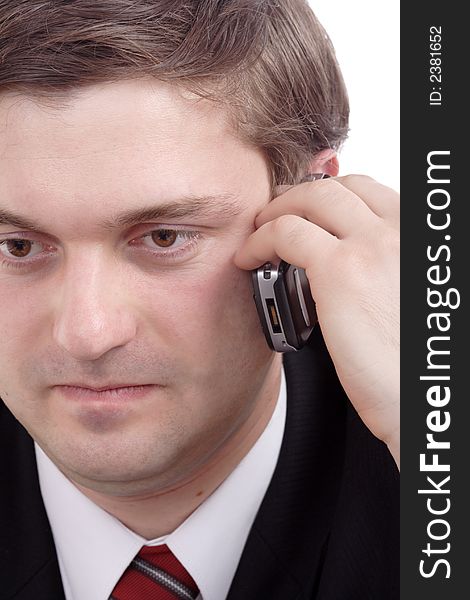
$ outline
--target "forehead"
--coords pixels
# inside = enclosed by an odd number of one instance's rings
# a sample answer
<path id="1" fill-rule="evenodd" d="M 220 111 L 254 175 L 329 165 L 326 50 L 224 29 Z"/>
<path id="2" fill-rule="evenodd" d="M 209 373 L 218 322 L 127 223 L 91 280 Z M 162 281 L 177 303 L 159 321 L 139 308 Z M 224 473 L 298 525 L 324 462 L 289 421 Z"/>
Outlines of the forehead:
<path id="1" fill-rule="evenodd" d="M 58 155 L 63 158 L 80 157 L 85 149 L 97 153 L 113 152 L 126 147 L 130 148 L 144 144 L 157 148 L 170 141 L 184 150 L 189 141 L 200 145 L 216 141 L 220 144 L 228 137 L 232 138 L 227 113 L 222 106 L 196 97 L 176 86 L 149 80 L 135 80 L 89 86 L 74 93 L 66 103 L 61 102 L 54 106 L 53 100 L 45 104 L 25 96 L 9 94 L 0 96 L 0 156 L 4 159 L 46 158 Z"/>
<path id="2" fill-rule="evenodd" d="M 207 194 L 213 195 L 228 190 L 243 195 L 243 187 L 249 185 L 250 174 L 267 179 L 267 168 L 261 152 L 244 144 L 233 133 L 228 112 L 220 105 L 198 98 L 173 85 L 149 80 L 138 80 L 91 86 L 80 91 L 64 105 L 43 105 L 23 96 L 7 95 L 0 96 L 0 196 L 28 210 L 43 204 L 51 210 L 72 203 L 76 206 L 92 199 L 104 209 L 115 202 L 137 202 L 142 199 L 163 197 L 166 202 L 174 197 Z"/>

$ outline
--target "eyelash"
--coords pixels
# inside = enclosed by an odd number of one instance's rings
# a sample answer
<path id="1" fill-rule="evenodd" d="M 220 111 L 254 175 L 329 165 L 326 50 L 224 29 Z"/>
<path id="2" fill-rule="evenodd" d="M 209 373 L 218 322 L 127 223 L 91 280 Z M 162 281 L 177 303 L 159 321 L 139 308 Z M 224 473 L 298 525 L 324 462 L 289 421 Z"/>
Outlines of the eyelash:
<path id="1" fill-rule="evenodd" d="M 32 265 L 40 259 L 35 258 L 27 260 L 15 260 L 13 259 L 9 260 L 5 258 L 3 254 L 1 254 L 0 257 L 2 267 L 5 267 L 17 269 L 22 269 Z M 0 247 L 4 245 L 6 246 L 7 242 L 12 241 L 29 241 L 35 243 L 41 243 L 34 240 L 26 237 L 22 237 L 21 233 L 16 235 L 18 236 L 14 237 L 5 239 L 0 239 Z M 40 244 L 45 247 L 45 244 Z"/>
<path id="2" fill-rule="evenodd" d="M 184 230 L 180 229 L 175 229 L 164 227 L 159 227 L 161 228 L 154 229 L 139 237 L 131 241 L 132 246 L 136 245 L 134 241 L 141 242 L 147 238 L 151 238 L 152 234 L 159 232 L 165 232 L 176 233 L 178 237 L 185 238 L 189 241 L 182 246 L 177 246 L 173 251 L 171 249 L 174 246 L 168 247 L 170 250 L 154 252 L 150 249 L 145 251 L 155 256 L 163 257 L 164 259 L 169 260 L 175 259 L 175 260 L 186 253 L 195 246 L 198 240 L 202 237 L 201 232 L 197 231 Z"/>
<path id="3" fill-rule="evenodd" d="M 168 246 L 169 250 L 161 251 L 153 251 L 149 249 L 143 250 L 154 257 L 161 258 L 170 262 L 177 259 L 186 253 L 195 246 L 198 240 L 202 237 L 201 232 L 197 231 L 183 230 L 166 227 L 158 227 L 128 242 L 132 246 L 137 246 L 147 238 L 151 238 L 153 233 L 162 232 L 177 233 L 177 238 L 186 238 L 189 242 L 181 246 L 177 246 L 175 250 L 171 250 L 172 246 Z M 27 260 L 9 260 L 1 257 L 5 255 L 0 254 L 0 265 L 12 268 L 20 269 L 24 269 L 43 259 L 44 258 L 35 258 Z M 0 239 L 0 247 L 10 241 L 29 241 L 35 243 L 39 243 L 46 248 L 51 247 L 35 240 L 17 233 L 15 237 L 4 239 Z M 52 252 L 47 253 L 52 255 Z"/>

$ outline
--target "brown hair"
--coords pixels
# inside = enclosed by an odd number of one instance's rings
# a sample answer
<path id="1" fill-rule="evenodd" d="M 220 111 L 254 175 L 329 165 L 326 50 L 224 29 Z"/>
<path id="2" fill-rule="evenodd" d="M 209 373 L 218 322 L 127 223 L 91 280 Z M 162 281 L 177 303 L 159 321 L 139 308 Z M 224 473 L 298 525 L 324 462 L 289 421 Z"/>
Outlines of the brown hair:
<path id="1" fill-rule="evenodd" d="M 151 76 L 163 81 L 172 81 L 201 96 L 227 104 L 233 114 L 235 127 L 242 139 L 262 149 L 271 167 L 273 183 L 295 184 L 307 171 L 309 162 L 316 153 L 325 148 L 338 148 L 347 136 L 349 110 L 347 94 L 331 42 L 305 0 L 0 0 L 0 92 L 17 92 L 47 103 L 65 101 L 82 85 Z"/>

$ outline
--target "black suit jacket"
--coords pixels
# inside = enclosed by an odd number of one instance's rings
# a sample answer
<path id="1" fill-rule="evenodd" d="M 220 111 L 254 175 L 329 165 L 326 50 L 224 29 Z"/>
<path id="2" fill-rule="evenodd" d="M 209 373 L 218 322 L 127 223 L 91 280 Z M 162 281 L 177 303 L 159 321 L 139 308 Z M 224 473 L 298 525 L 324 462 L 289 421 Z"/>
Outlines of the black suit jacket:
<path id="1" fill-rule="evenodd" d="M 399 599 L 399 511 L 398 470 L 385 445 L 370 434 L 350 405 L 340 385 L 317 328 L 307 348 L 284 356 L 288 396 L 286 429 L 277 466 L 249 536 L 229 593 L 227 600 L 393 600 Z M 62 600 L 64 596 L 53 538 L 40 493 L 32 439 L 0 401 L 0 600 Z"/>

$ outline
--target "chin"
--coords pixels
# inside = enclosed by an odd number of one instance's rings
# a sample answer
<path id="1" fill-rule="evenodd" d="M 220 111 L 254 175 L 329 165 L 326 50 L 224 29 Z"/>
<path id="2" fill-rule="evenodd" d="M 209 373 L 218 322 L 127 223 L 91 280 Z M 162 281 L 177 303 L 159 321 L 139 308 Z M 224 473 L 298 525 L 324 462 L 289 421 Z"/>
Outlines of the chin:
<path id="1" fill-rule="evenodd" d="M 139 489 L 141 494 L 152 485 L 154 489 L 171 485 L 180 476 L 174 466 L 180 464 L 182 456 L 189 457 L 188 444 L 179 436 L 175 436 L 175 432 L 164 434 L 156 429 L 144 431 L 134 427 L 97 435 L 96 432 L 71 431 L 69 435 L 49 438 L 45 444 L 39 441 L 39 445 L 68 478 L 78 484 L 97 491 L 126 495 L 126 490 Z M 187 462 L 185 469 L 191 468 Z"/>

